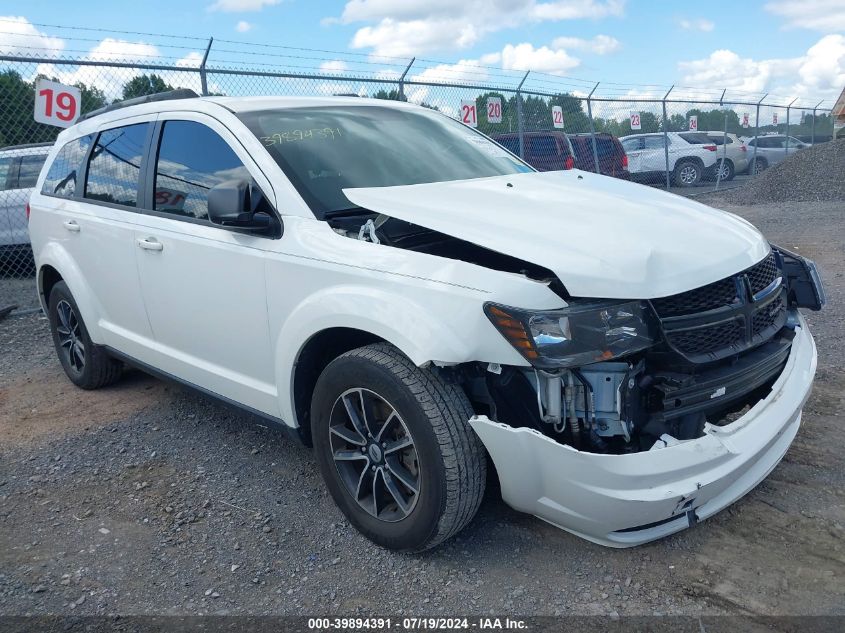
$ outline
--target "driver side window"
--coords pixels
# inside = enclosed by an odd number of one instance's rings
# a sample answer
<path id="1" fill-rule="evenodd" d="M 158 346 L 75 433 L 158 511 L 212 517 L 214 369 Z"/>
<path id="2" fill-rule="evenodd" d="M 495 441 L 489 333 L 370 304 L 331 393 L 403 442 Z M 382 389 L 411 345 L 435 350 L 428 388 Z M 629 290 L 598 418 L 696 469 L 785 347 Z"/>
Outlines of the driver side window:
<path id="1" fill-rule="evenodd" d="M 250 174 L 232 148 L 215 132 L 203 124 L 191 121 L 171 120 L 164 123 L 159 146 L 155 172 L 154 211 L 195 219 L 208 219 L 207 199 L 209 190 L 216 185 L 229 180 L 250 179 Z"/>

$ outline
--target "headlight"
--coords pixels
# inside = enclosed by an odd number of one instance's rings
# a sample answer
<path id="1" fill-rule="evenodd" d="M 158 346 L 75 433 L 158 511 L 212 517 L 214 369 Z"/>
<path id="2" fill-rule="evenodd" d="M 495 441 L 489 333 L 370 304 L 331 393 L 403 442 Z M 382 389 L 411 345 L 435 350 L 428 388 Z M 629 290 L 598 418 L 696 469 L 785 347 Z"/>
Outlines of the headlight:
<path id="1" fill-rule="evenodd" d="M 650 347 L 657 341 L 657 330 L 651 310 L 644 301 L 615 301 L 575 300 L 567 308 L 551 311 L 529 311 L 492 303 L 484 304 L 485 313 L 500 332 L 532 365 L 547 368 L 575 367 L 614 358 Z"/>

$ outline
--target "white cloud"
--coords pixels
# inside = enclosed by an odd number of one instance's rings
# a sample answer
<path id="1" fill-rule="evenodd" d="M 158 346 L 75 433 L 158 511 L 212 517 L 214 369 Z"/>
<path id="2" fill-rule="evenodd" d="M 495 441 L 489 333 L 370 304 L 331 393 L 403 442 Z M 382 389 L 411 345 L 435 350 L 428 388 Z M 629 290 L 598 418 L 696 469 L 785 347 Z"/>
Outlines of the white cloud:
<path id="1" fill-rule="evenodd" d="M 704 59 L 678 63 L 684 75 L 683 82 L 688 85 L 759 93 L 768 92 L 785 97 L 822 98 L 834 99 L 845 82 L 845 35 L 831 34 L 823 37 L 803 55 L 791 58 L 757 60 L 742 57 L 730 50 L 717 50 Z"/>
<path id="2" fill-rule="evenodd" d="M 678 20 L 678 25 L 681 29 L 689 31 L 711 32 L 716 27 L 713 21 L 703 18 L 682 18 Z"/>
<path id="3" fill-rule="evenodd" d="M 799 2 L 792 0 L 779 0 L 765 4 L 765 10 L 780 16 L 786 20 L 786 26 L 792 28 L 802 28 L 826 32 L 845 32 L 845 0 L 803 0 Z"/>
<path id="4" fill-rule="evenodd" d="M 504 47 L 501 53 L 502 68 L 509 70 L 530 70 L 555 74 L 562 74 L 580 65 L 580 60 L 571 56 L 564 50 L 555 50 L 545 46 L 535 48 L 529 42 L 516 45 L 509 44 Z"/>
<path id="5" fill-rule="evenodd" d="M 233 12 L 253 12 L 262 10 L 266 6 L 278 5 L 281 0 L 217 0 L 207 8 L 212 11 Z"/>
<path id="6" fill-rule="evenodd" d="M 4 34 L 0 43 L 0 53 L 11 55 L 20 55 L 44 57 L 52 57 L 61 53 L 66 43 L 61 38 L 49 37 L 37 29 L 24 17 L 8 16 L 0 17 Z"/>
<path id="7" fill-rule="evenodd" d="M 556 49 L 581 50 L 601 55 L 609 54 L 618 51 L 622 45 L 616 38 L 606 35 L 598 35 L 593 38 L 588 40 L 574 37 L 558 37 L 552 43 L 552 48 Z"/>
<path id="8" fill-rule="evenodd" d="M 235 30 L 240 33 L 244 33 L 250 31 L 253 27 L 252 23 L 242 20 L 238 21 L 235 27 Z"/>
<path id="9" fill-rule="evenodd" d="M 332 60 L 321 63 L 319 67 L 320 71 L 324 73 L 341 73 L 347 71 L 348 67 L 347 63 L 341 60 Z"/>
<path id="10" fill-rule="evenodd" d="M 430 82 L 435 83 L 439 82 L 474 83 L 483 82 L 488 76 L 488 71 L 481 64 L 479 60 L 466 59 L 460 60 L 454 64 L 441 64 L 428 68 L 421 72 L 412 75 L 411 80 L 418 82 Z"/>
<path id="11" fill-rule="evenodd" d="M 590 18 L 595 19 L 623 14 L 624 0 L 556 0 L 552 1 L 530 0 L 435 0 L 348 0 L 339 19 L 327 19 L 323 23 L 340 22 L 344 23 L 371 22 L 356 31 L 351 42 L 352 48 L 371 48 L 375 56 L 410 56 L 434 50 L 459 50 L 473 46 L 490 33 L 537 22 Z"/>

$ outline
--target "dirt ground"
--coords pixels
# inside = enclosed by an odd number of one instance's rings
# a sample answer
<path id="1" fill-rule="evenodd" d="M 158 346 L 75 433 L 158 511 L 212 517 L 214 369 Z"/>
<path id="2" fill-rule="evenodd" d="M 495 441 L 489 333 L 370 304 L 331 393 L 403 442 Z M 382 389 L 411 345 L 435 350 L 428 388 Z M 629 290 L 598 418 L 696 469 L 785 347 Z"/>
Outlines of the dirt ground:
<path id="1" fill-rule="evenodd" d="M 116 386 L 96 392 L 79 391 L 66 380 L 54 355 L 45 318 L 34 314 L 0 320 L 0 614 L 434 614 L 662 614 L 845 614 L 845 371 L 845 218 L 841 203 L 792 203 L 731 208 L 757 225 L 772 241 L 812 258 L 820 265 L 830 300 L 824 312 L 807 314 L 820 351 L 817 382 L 797 438 L 784 460 L 761 485 L 729 509 L 685 532 L 636 549 L 614 550 L 596 546 L 505 506 L 492 489 L 472 525 L 434 552 L 416 556 L 394 554 L 374 547 L 347 524 L 325 491 L 310 451 L 254 418 L 199 395 L 132 371 Z"/>

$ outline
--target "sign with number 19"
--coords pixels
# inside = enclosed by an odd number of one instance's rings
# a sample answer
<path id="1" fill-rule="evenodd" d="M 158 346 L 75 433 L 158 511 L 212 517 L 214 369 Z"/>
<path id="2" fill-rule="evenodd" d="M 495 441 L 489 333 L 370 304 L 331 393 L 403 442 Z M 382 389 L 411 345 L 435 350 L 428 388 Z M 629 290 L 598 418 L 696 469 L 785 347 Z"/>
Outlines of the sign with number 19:
<path id="1" fill-rule="evenodd" d="M 35 83 L 35 97 L 34 118 L 36 122 L 62 127 L 69 127 L 76 122 L 80 114 L 81 94 L 78 88 L 40 78 Z"/>

